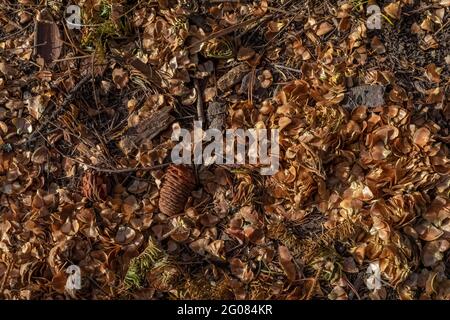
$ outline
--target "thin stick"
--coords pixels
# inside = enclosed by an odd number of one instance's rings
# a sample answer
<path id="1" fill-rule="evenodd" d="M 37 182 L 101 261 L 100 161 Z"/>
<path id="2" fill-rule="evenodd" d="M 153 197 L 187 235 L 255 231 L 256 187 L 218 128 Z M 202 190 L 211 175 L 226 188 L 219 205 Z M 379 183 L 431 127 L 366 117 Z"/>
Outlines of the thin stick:
<path id="1" fill-rule="evenodd" d="M 71 91 L 69 95 L 67 95 L 62 104 L 61 107 L 62 108 L 66 107 L 74 98 L 74 96 L 79 89 L 87 82 L 93 77 L 91 76 L 93 75 L 89 74 L 87 75 L 79 81 Z"/>
<path id="2" fill-rule="evenodd" d="M 205 37 L 201 40 L 195 42 L 186 48 L 186 49 L 190 49 L 205 42 L 218 37 L 224 36 L 234 31 L 251 23 L 258 21 L 261 18 L 257 17 L 254 17 L 247 20 L 237 24 L 212 33 Z"/>
<path id="3" fill-rule="evenodd" d="M 346 282 L 349 287 L 353 292 L 356 296 L 358 300 L 361 300 L 361 298 L 356 289 L 350 282 L 347 278 L 348 277 L 343 277 L 344 281 Z"/>
<path id="4" fill-rule="evenodd" d="M 203 101 L 203 97 L 198 79 L 194 79 L 194 86 L 197 92 L 197 102 L 196 106 L 197 112 L 198 121 L 201 121 L 203 127 L 204 119 L 204 114 Z"/>
<path id="5" fill-rule="evenodd" d="M 169 163 L 165 163 L 157 165 L 144 167 L 124 168 L 116 169 L 112 169 L 104 168 L 88 164 L 83 162 L 79 160 L 64 154 L 56 148 L 54 148 L 60 155 L 68 159 L 78 163 L 96 171 L 100 172 L 109 173 L 124 173 L 140 171 L 151 171 L 161 169 L 169 165 L 171 164 Z"/>
<path id="6" fill-rule="evenodd" d="M 320 266 L 316 273 L 316 274 L 313 280 L 313 283 L 310 289 L 307 294 L 306 299 L 306 300 L 310 300 L 311 299 L 319 277 L 322 271 L 323 266 Z"/>
<path id="7" fill-rule="evenodd" d="M 434 35 L 436 35 L 442 31 L 444 29 L 450 24 L 450 20 L 449 20 L 437 30 Z"/>
<path id="8" fill-rule="evenodd" d="M 300 73 L 301 73 L 303 72 L 299 69 L 292 68 L 277 64 L 273 64 L 274 67 L 287 70 L 288 71 Z"/>
<path id="9" fill-rule="evenodd" d="M 24 27 L 19 30 L 15 32 L 5 36 L 1 38 L 0 37 L 0 41 L 3 41 L 13 37 L 19 34 L 30 27 L 31 26 L 34 24 L 31 22 L 29 24 Z"/>
<path id="10" fill-rule="evenodd" d="M 54 62 L 60 62 L 73 60 L 89 58 L 93 56 L 94 55 L 90 54 L 88 55 L 80 56 L 70 57 L 59 59 L 54 60 Z"/>
<path id="11" fill-rule="evenodd" d="M 174 228 L 163 235 L 162 234 L 161 240 L 163 240 L 167 238 L 171 235 L 175 233 L 177 230 L 178 232 L 179 226 L 178 226 Z"/>

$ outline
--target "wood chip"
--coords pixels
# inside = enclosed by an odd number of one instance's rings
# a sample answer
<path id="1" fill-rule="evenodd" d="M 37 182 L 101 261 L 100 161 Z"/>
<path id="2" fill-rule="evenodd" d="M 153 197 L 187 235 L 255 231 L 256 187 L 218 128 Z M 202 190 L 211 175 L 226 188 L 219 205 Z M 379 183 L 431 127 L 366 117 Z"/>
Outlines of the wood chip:
<path id="1" fill-rule="evenodd" d="M 243 78 L 249 71 L 250 69 L 247 64 L 240 64 L 230 70 L 220 78 L 217 82 L 217 86 L 220 91 L 225 91 L 229 89 L 233 86 L 239 83 Z"/>
<path id="2" fill-rule="evenodd" d="M 46 65 L 51 65 L 54 61 L 54 60 L 58 59 L 61 53 L 63 44 L 58 26 L 57 26 L 48 10 L 44 9 L 38 13 L 36 18 L 34 43 L 35 49 L 34 53 L 36 57 L 39 57 L 43 59 Z"/>

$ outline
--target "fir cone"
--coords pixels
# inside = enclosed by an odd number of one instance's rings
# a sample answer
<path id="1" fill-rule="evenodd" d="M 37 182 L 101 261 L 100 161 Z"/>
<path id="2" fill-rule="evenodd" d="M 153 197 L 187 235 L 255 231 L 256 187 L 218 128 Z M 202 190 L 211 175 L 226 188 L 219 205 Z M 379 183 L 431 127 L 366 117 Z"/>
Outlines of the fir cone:
<path id="1" fill-rule="evenodd" d="M 195 187 L 195 178 L 193 172 L 189 167 L 182 165 L 171 165 L 167 171 L 160 191 L 159 206 L 160 211 L 165 214 L 171 216 L 182 212 L 191 193 Z"/>

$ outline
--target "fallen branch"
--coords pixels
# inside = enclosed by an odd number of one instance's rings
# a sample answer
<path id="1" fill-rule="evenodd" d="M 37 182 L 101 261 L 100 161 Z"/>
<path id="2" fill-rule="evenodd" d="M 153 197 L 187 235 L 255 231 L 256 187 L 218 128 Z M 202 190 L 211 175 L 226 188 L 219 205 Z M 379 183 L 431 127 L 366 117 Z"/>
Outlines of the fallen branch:
<path id="1" fill-rule="evenodd" d="M 70 160 L 94 170 L 94 171 L 108 173 L 124 173 L 140 171 L 151 171 L 161 169 L 171 164 L 172 163 L 165 163 L 157 165 L 144 167 L 124 168 L 104 168 L 92 165 L 85 163 L 82 161 L 64 154 L 59 150 L 56 147 L 55 150 L 62 156 Z"/>

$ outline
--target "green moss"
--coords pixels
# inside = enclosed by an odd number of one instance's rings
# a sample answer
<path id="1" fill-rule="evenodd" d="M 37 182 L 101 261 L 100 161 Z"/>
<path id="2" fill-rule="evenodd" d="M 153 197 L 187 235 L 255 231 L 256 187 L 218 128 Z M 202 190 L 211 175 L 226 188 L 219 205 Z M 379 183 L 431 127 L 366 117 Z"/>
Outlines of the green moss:
<path id="1" fill-rule="evenodd" d="M 147 248 L 138 256 L 132 259 L 125 277 L 124 282 L 127 288 L 130 289 L 142 288 L 144 284 L 146 274 L 154 267 L 159 265 L 162 261 L 166 259 L 164 252 L 160 250 L 156 243 L 150 237 Z"/>

